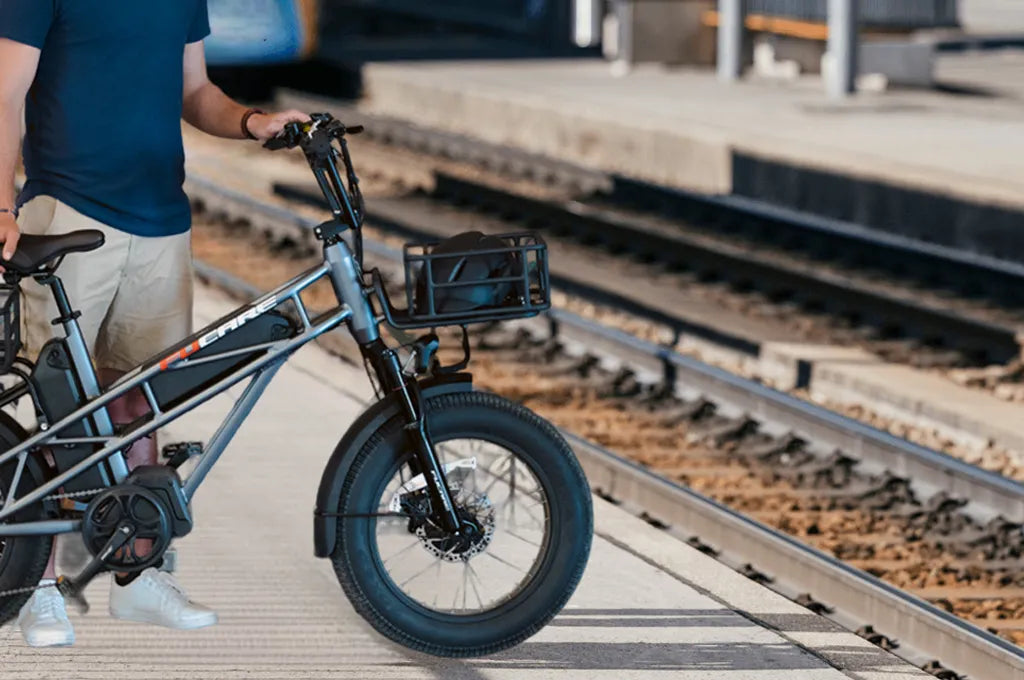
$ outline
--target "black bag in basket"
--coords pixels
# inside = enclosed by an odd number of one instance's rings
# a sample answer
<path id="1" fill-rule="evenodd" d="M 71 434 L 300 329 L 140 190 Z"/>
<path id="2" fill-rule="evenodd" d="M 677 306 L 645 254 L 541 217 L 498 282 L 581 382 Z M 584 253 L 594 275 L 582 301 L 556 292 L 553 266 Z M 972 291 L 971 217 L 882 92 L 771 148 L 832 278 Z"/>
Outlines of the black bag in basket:
<path id="1" fill-rule="evenodd" d="M 492 307 L 500 307 L 513 292 L 513 283 L 509 281 L 487 282 L 492 279 L 522 275 L 522 264 L 517 253 L 509 251 L 509 244 L 501 239 L 474 231 L 460 234 L 439 243 L 430 253 L 434 256 L 451 253 L 451 257 L 438 258 L 432 257 L 429 267 L 432 284 L 428 286 L 428 267 L 425 262 L 419 271 L 416 287 L 416 314 L 430 314 L 430 295 L 432 290 L 434 303 L 433 314 L 453 313 Z M 437 284 L 453 284 L 461 285 L 437 287 Z M 505 250 L 506 252 L 481 252 L 489 250 Z"/>

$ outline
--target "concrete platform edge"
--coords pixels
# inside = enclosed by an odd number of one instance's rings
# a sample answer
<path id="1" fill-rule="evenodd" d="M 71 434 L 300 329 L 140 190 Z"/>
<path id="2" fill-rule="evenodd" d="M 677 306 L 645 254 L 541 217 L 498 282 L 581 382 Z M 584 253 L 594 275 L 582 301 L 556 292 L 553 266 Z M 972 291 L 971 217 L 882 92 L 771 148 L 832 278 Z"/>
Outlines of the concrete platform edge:
<path id="1" fill-rule="evenodd" d="M 874 680 L 882 675 L 891 680 L 926 678 L 931 676 L 829 620 L 811 612 L 768 588 L 754 582 L 697 550 L 653 527 L 603 499 L 594 496 L 595 528 L 596 535 L 633 554 L 760 625 L 772 630 L 791 643 L 812 654 L 855 680 Z"/>

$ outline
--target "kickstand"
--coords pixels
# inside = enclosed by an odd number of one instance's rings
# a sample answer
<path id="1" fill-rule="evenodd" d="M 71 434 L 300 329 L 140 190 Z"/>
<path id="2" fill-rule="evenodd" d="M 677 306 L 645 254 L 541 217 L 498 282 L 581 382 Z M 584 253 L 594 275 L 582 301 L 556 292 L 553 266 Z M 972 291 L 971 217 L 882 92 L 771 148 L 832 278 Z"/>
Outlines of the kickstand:
<path id="1" fill-rule="evenodd" d="M 134 531 L 130 525 L 122 524 L 100 552 L 90 561 L 76 577 L 72 578 L 61 576 L 57 579 L 56 586 L 64 598 L 74 604 L 81 614 L 88 613 L 90 606 L 84 595 L 84 590 L 88 585 L 104 568 L 104 560 L 120 549 L 132 538 Z"/>

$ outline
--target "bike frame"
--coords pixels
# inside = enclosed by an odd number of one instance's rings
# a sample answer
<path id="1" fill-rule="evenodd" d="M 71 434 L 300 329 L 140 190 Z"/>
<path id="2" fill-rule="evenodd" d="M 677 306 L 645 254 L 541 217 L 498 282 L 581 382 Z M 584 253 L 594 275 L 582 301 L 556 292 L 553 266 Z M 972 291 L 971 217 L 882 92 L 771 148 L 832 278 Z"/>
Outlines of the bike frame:
<path id="1" fill-rule="evenodd" d="M 200 455 L 197 463 L 182 485 L 189 502 L 279 369 L 296 350 L 345 322 L 386 388 L 403 392 L 407 418 L 422 436 L 422 446 L 417 446 L 420 466 L 438 475 L 430 480 L 442 508 L 451 509 L 451 501 L 443 471 L 428 440 L 418 406 L 393 351 L 381 341 L 378 322 L 361 279 L 361 267 L 344 240 L 340 238 L 324 244 L 324 262 L 238 310 L 226 323 L 215 323 L 196 334 L 190 342 L 172 348 L 123 376 L 106 390 L 101 390 L 89 351 L 59 279 L 52 274 L 39 277 L 52 288 L 61 316 L 57 321 L 63 328 L 72 366 L 85 396 L 84 403 L 70 414 L 44 428 L 15 447 L 0 454 L 0 465 L 17 458 L 17 464 L 8 495 L 0 508 L 0 536 L 47 535 L 79 531 L 82 522 L 77 519 L 12 522 L 14 514 L 56 492 L 65 483 L 106 460 L 115 484 L 121 483 L 130 475 L 124 454 L 129 446 L 249 377 L 253 378 Z M 263 352 L 258 358 L 202 388 L 200 392 L 164 412 L 160 407 L 149 382 L 157 375 L 252 352 Z M 303 327 L 294 337 L 251 345 L 201 357 L 190 357 L 197 349 L 213 346 L 251 319 L 291 302 Z M 90 443 L 99 449 L 71 468 L 19 497 L 15 497 L 28 455 L 38 448 Z M 116 433 L 106 407 L 135 388 L 143 391 L 152 415 L 126 433 Z M 300 296 L 303 291 L 324 277 L 329 278 L 340 302 L 337 308 L 313 318 Z M 86 418 L 92 419 L 97 437 L 62 437 L 61 433 Z"/>
<path id="2" fill-rule="evenodd" d="M 40 417 L 39 431 L 0 455 L 0 465 L 18 458 L 9 491 L 0 508 L 0 536 L 47 535 L 80 531 L 81 520 L 11 521 L 15 514 L 57 492 L 61 486 L 96 466 L 106 465 L 111 486 L 125 482 L 130 473 L 124 454 L 129 446 L 249 377 L 251 381 L 199 456 L 194 469 L 183 482 L 183 492 L 189 502 L 261 396 L 279 368 L 302 346 L 345 323 L 385 393 L 398 395 L 404 418 L 407 443 L 414 455 L 409 465 L 424 475 L 438 525 L 451 532 L 459 532 L 462 523 L 452 501 L 445 474 L 431 443 L 416 375 L 406 376 L 395 352 L 382 341 L 379 326 L 385 317 L 376 317 L 371 300 L 374 288 L 363 284 L 361 225 L 363 216 L 361 193 L 344 137 L 347 129 L 328 114 L 313 114 L 309 125 L 288 124 L 283 134 L 264 145 L 269 149 L 301 147 L 334 217 L 313 230 L 323 245 L 323 262 L 242 308 L 222 322 L 217 322 L 127 373 L 105 390 L 100 387 L 90 353 L 60 279 L 55 274 L 56 265 L 33 276 L 40 283 L 51 287 L 60 317 L 53 322 L 62 326 L 71 367 L 82 393 L 82 405 L 53 424 Z M 256 352 L 262 353 L 256 359 L 205 385 L 194 395 L 163 411 L 150 383 L 157 375 Z M 255 318 L 288 303 L 292 303 L 303 328 L 293 337 L 254 344 L 204 356 L 192 356 L 200 349 L 206 350 Z M 58 446 L 91 445 L 98 449 L 62 473 L 19 497 L 15 497 L 30 453 L 47 446 L 59 457 Z M 111 402 L 139 388 L 150 406 L 151 414 L 128 425 L 128 431 L 118 432 L 106 409 Z M 300 293 L 325 277 L 330 280 L 339 306 L 312 319 Z M 26 385 L 0 396 L 0 408 L 30 394 L 39 414 L 44 413 L 32 377 L 21 373 Z M 96 436 L 60 436 L 64 432 L 85 420 L 90 419 Z M 338 164 L 344 163 L 348 187 L 339 172 Z M 351 236 L 355 255 L 344 236 Z"/>

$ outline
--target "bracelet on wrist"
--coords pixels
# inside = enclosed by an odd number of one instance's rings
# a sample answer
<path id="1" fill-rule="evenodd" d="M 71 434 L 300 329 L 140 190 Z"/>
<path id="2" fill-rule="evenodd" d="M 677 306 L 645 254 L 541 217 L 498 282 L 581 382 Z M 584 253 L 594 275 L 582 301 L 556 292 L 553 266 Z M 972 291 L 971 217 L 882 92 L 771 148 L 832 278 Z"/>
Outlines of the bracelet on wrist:
<path id="1" fill-rule="evenodd" d="M 0 214 L 10 214 L 16 219 L 18 219 L 20 213 L 19 208 L 15 207 L 10 209 L 0 208 Z"/>
<path id="2" fill-rule="evenodd" d="M 252 134 L 248 127 L 249 120 L 253 115 L 264 114 L 264 111 L 254 108 L 249 108 L 242 117 L 241 122 L 241 130 L 246 139 L 257 140 L 259 138 Z"/>

